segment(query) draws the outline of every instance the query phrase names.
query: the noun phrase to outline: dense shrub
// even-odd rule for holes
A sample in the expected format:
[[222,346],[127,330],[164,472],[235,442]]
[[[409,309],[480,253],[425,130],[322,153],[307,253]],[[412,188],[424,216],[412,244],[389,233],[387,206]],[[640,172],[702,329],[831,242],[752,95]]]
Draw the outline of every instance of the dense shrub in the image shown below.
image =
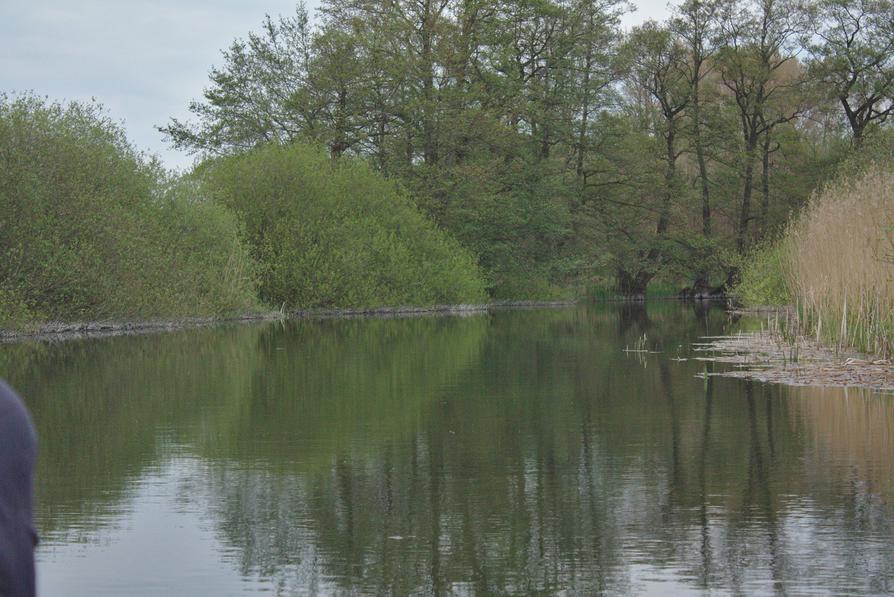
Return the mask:
[[747,306],[775,306],[787,305],[792,302],[792,296],[788,285],[790,277],[789,266],[789,243],[787,238],[783,238],[777,241],[758,246],[748,254],[745,265],[741,271],[741,280],[733,292],[737,299]]
[[248,253],[240,244],[236,220],[219,206],[199,201],[189,187],[170,181],[156,164],[137,153],[128,143],[121,129],[94,104],[56,104],[31,96],[12,98],[0,96],[0,319],[0,325],[15,326],[46,319],[70,320],[117,319],[219,314],[244,309],[254,304],[253,269]]
[[243,223],[248,243],[263,269],[260,287],[261,299],[276,305],[284,304],[291,308],[342,307],[477,302],[485,300],[484,285],[473,256],[419,213],[402,190],[359,160],[344,158],[334,161],[322,150],[307,146],[270,144],[245,154],[209,161],[196,171],[205,193],[235,212]]

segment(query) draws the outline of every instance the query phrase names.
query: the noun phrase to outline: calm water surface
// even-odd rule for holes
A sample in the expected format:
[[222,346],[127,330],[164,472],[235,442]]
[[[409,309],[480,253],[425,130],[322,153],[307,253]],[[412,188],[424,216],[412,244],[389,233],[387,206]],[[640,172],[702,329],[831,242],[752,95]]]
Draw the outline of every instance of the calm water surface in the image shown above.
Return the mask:
[[[695,376],[714,365],[695,360],[690,347],[699,337],[742,328],[719,309],[669,303],[650,306],[610,306],[500,312],[465,317],[298,322],[226,327],[135,337],[0,346],[0,371],[26,398],[40,435],[37,522],[43,540],[38,550],[40,590],[46,596],[85,595],[398,594],[674,594],[701,593],[884,594],[894,592],[894,397],[850,390],[791,388]],[[624,352],[644,336],[652,354]]]

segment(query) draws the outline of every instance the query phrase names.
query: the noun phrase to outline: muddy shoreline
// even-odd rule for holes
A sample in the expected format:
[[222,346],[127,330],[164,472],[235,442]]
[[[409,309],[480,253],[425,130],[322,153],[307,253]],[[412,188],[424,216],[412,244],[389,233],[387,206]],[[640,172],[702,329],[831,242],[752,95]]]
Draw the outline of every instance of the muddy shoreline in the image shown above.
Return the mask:
[[558,308],[574,305],[576,301],[505,301],[475,305],[438,305],[426,307],[409,306],[347,309],[313,309],[284,312],[274,311],[222,318],[200,317],[173,319],[126,321],[58,322],[49,322],[29,330],[0,330],[0,344],[30,340],[45,341],[57,341],[127,335],[147,334],[230,324],[254,323],[269,321],[412,317],[419,316],[451,316],[480,313],[503,309],[548,308]]

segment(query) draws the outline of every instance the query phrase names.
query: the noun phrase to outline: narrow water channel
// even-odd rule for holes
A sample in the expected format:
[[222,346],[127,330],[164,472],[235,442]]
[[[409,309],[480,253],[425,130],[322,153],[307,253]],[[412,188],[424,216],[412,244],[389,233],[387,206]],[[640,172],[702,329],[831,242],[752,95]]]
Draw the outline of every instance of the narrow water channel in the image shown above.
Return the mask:
[[894,396],[852,390],[784,387],[696,375],[717,365],[696,361],[690,347],[698,338],[750,326],[715,307],[674,303],[501,311],[461,317],[308,321],[231,326],[131,337],[0,345],[0,373],[23,394],[36,422],[40,441],[37,508],[39,589],[43,595],[145,595],[340,594],[723,593],[878,594],[894,592]]

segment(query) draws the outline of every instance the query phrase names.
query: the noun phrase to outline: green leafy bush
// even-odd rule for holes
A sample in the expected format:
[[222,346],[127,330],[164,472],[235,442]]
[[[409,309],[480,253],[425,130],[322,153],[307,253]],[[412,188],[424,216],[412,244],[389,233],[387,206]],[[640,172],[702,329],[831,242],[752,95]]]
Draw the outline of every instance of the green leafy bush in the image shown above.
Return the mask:
[[748,306],[778,306],[790,304],[793,300],[788,281],[788,269],[790,269],[787,238],[778,241],[762,245],[753,250],[745,260],[745,264],[741,271],[741,280],[732,293],[744,304]]
[[352,307],[482,302],[485,298],[484,285],[474,257],[422,215],[398,186],[375,172],[362,161],[344,158],[335,162],[321,149],[299,144],[286,145],[270,144],[241,155],[211,160],[196,170],[204,192],[235,212],[243,224],[247,242],[262,268],[260,298],[275,305],[284,304],[291,308]]
[[247,251],[240,244],[236,220],[219,206],[201,202],[189,187],[167,179],[160,167],[133,150],[120,127],[110,121],[96,104],[52,104],[34,96],[0,97],[0,321],[6,328],[49,319],[66,321],[208,315],[243,310],[254,304],[253,267]]

